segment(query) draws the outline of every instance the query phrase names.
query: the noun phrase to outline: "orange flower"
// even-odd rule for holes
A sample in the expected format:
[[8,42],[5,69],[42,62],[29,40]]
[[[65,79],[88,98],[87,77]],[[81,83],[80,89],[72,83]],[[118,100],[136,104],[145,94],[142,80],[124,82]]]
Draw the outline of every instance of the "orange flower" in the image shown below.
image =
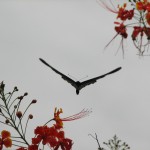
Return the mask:
[[71,150],[72,146],[72,140],[67,138],[65,138],[65,134],[64,131],[60,130],[61,129],[56,128],[56,126],[49,127],[45,126],[39,126],[35,129],[34,134],[35,132],[35,138],[32,138],[32,144],[29,148],[28,146],[28,150],[37,150],[37,145],[39,145],[41,141],[43,145],[47,144],[52,148],[55,150],[59,150],[58,149],[60,146],[62,150]]
[[61,120],[59,115],[62,113],[63,113],[63,112],[62,108],[61,108],[57,110],[57,108],[55,108],[54,113],[54,119],[56,122],[56,123],[57,128],[63,128],[63,124],[62,119]]
[[1,133],[0,144],[0,150],[4,149],[3,148],[3,145],[7,148],[12,146],[12,140],[10,138],[11,135],[10,132],[9,132],[5,130],[4,129]]
[[136,9],[139,10],[145,10],[145,6],[143,2],[136,2]]
[[57,108],[55,108],[54,113],[54,120],[56,121],[56,125],[54,125],[58,128],[63,128],[63,121],[71,121],[79,119],[89,115],[91,112],[91,110],[86,109],[88,110],[85,110],[83,109],[82,111],[78,113],[68,117],[64,118],[60,118],[59,114],[60,116],[61,112],[62,114],[63,112],[62,108],[61,108],[57,110]]
[[58,132],[53,125],[53,127],[42,126],[38,126],[34,131],[34,132],[36,136],[35,138],[32,138],[32,144],[36,145],[37,144],[38,144],[42,141],[43,146],[44,145],[48,143],[57,136]]

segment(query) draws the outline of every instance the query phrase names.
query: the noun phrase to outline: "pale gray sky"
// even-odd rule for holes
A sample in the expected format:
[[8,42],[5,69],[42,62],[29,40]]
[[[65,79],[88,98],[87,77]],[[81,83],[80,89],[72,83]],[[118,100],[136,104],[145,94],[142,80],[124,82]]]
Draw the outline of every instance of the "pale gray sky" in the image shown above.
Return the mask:
[[[150,76],[150,57],[139,58],[130,38],[125,43],[126,50],[124,59],[123,60],[121,50],[115,55],[116,50],[119,44],[119,38],[116,40],[103,52],[105,46],[111,39],[115,35],[114,28],[115,15],[105,10],[94,0],[0,0],[0,65],[1,71],[0,78],[5,81],[8,90],[17,85],[20,90],[20,94],[26,91],[29,93],[28,100],[37,98],[38,103],[29,110],[34,113],[34,120],[29,124],[30,128],[28,134],[29,137],[33,137],[33,130],[37,125],[42,125],[49,119],[53,117],[53,111],[54,107],[62,107],[64,111],[63,117],[77,113],[84,108],[92,108],[92,114],[88,117],[80,120],[64,123],[64,129],[66,132],[66,137],[70,138],[74,141],[73,150],[97,150],[97,143],[92,138],[88,136],[89,133],[93,134],[96,132],[99,138],[100,142],[106,141],[117,134],[119,138],[126,142],[130,145],[132,150],[148,150],[150,146],[149,142],[150,136],[149,128],[150,124],[150,98],[149,94]],[[79,79],[88,75],[87,79],[95,77],[108,72],[120,66],[122,67],[122,70],[104,78],[93,85],[88,86],[81,90],[80,95],[76,96],[75,89],[58,75],[39,61],[39,58],[43,58],[54,67],[66,75],[70,74],[76,78]],[[0,126],[1,131],[4,126]]]

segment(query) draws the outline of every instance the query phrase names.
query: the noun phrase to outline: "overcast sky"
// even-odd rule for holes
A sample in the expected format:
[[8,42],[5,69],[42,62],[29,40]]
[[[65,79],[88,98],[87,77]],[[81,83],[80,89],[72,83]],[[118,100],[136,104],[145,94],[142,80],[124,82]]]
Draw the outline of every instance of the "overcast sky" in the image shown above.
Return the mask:
[[[30,128],[27,133],[30,138],[34,137],[33,130],[37,125],[42,125],[48,120],[53,117],[53,111],[55,107],[62,107],[64,111],[62,118],[79,112],[84,108],[92,109],[93,112],[87,117],[79,120],[64,123],[64,129],[66,133],[66,137],[70,138],[74,141],[73,150],[97,150],[97,143],[92,138],[88,136],[89,133],[93,134],[97,133],[100,142],[106,141],[111,138],[116,134],[120,139],[126,142],[130,145],[132,150],[148,150],[150,147],[149,139],[150,141],[150,87],[150,57],[138,58],[136,49],[133,46],[130,37],[125,42],[125,58],[123,59],[121,50],[115,55],[120,40],[119,36],[104,52],[104,46],[115,36],[114,27],[115,15],[105,10],[98,4],[96,0],[0,0],[0,79],[5,81],[7,91],[17,85],[20,90],[18,93],[21,94],[27,91],[30,95],[26,99],[26,104],[33,99],[37,99],[39,102],[28,111],[33,113],[34,118],[29,125]],[[83,81],[101,75],[121,66],[123,69],[116,73],[106,77],[93,84],[86,87],[81,90],[79,95],[76,95],[75,89],[58,75],[39,61],[39,58],[43,58],[51,65],[66,75],[70,75],[79,80],[88,75],[86,79],[80,80]],[[4,126],[0,126],[0,130],[4,130]]]

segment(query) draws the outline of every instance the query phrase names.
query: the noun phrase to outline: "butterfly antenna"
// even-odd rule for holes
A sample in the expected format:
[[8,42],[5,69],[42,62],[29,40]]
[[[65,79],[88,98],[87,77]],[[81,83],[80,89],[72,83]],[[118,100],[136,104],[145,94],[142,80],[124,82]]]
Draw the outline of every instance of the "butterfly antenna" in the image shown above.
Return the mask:
[[88,77],[88,75],[84,77],[79,80],[79,81]]
[[69,74],[67,75],[76,80],[79,80],[73,76]]

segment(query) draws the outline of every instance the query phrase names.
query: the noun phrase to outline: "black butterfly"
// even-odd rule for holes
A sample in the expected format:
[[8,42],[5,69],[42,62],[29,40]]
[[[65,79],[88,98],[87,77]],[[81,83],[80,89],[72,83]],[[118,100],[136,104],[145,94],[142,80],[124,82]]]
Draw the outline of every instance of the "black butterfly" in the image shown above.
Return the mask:
[[40,58],[39,57],[40,61],[41,61],[46,65],[51,68],[51,69],[57,73],[62,76],[62,78],[72,85],[74,88],[75,86],[76,92],[77,96],[78,95],[80,90],[86,86],[92,84],[93,84],[99,79],[104,77],[108,75],[116,72],[120,70],[122,68],[120,67],[119,67],[115,69],[110,72],[105,74],[91,79],[81,82],[80,81],[76,81],[76,82],[67,76],[63,74],[51,66],[46,62],[42,59]]

